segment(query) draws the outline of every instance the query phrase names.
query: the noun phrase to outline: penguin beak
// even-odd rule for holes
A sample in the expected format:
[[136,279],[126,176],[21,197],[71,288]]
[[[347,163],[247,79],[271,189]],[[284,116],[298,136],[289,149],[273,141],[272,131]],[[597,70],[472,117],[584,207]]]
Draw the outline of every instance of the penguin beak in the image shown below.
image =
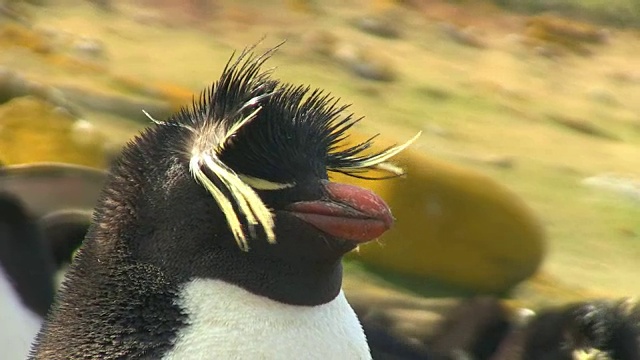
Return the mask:
[[287,210],[297,217],[329,235],[358,243],[368,242],[380,236],[391,227],[394,221],[389,207],[381,198],[371,191],[355,186],[322,180],[325,195],[322,200],[297,202],[288,206]]

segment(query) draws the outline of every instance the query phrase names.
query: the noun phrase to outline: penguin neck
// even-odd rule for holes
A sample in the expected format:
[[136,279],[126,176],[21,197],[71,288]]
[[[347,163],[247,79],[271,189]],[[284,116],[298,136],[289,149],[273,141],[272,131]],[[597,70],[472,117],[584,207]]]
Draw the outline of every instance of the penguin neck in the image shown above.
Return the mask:
[[[138,253],[143,254],[141,260],[151,263],[162,269],[169,276],[175,278],[177,283],[184,283],[196,278],[220,280],[244,289],[252,293],[281,303],[293,305],[312,306],[328,303],[338,296],[342,285],[342,265],[340,259],[330,262],[318,262],[297,260],[293,262],[289,259],[266,257],[251,251],[246,252],[233,248],[219,249],[192,242],[187,245],[183,242],[181,246],[161,252],[145,250]],[[154,241],[143,242],[141,246],[150,246]],[[170,254],[172,259],[165,258],[166,254]]]
[[257,295],[263,296],[281,303],[292,305],[313,306],[327,303],[335,299],[341,291],[343,270],[341,262],[338,258],[335,262],[327,263],[300,262],[293,264],[268,258],[264,259],[250,258],[244,256],[244,264],[240,264],[240,259],[236,262],[237,266],[226,270],[219,279],[241,287]]
[[[220,280],[244,289],[256,295],[265,297],[284,304],[306,306],[313,306],[328,303],[337,297],[341,291],[343,271],[341,257],[331,260],[316,261],[307,259],[286,259],[279,257],[268,257],[251,250],[246,252],[230,247],[216,247],[210,237],[203,234],[191,233],[191,239],[203,239],[199,241],[186,241],[178,232],[174,233],[168,232],[163,229],[150,230],[141,225],[135,217],[131,217],[125,222],[117,222],[117,226],[109,226],[105,223],[98,222],[92,228],[87,239],[94,251],[94,256],[100,257],[104,261],[110,259],[118,263],[131,261],[156,266],[172,283],[181,284],[196,278]],[[135,237],[125,236],[122,234],[134,234],[138,232]],[[118,264],[109,264],[115,268]]]

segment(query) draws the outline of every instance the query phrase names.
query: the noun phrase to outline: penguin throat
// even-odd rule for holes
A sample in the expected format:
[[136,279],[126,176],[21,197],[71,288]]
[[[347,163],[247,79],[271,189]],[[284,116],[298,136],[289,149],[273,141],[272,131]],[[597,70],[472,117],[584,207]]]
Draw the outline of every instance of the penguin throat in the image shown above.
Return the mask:
[[219,276],[206,275],[202,278],[219,279],[238,286],[254,294],[285,304],[301,306],[315,306],[330,302],[338,296],[342,285],[342,264],[340,260],[329,264],[297,264],[271,259],[257,259],[253,258],[245,261],[226,262],[227,266],[231,264],[232,268],[218,268]]
[[342,291],[331,301],[325,304],[314,306],[298,306],[285,304],[250,292],[221,280],[203,279],[194,279],[181,287],[177,303],[189,317],[188,325],[179,331],[173,349],[162,358],[167,360],[211,358],[230,359],[240,357],[250,359],[294,359],[305,353],[316,359],[370,359],[369,350],[363,330],[354,312],[348,303]]

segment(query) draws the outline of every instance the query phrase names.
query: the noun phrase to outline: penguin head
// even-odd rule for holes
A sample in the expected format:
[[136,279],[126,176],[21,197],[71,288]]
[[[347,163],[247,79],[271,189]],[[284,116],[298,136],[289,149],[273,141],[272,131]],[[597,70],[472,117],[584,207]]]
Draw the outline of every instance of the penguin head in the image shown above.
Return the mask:
[[400,170],[384,162],[411,143],[376,152],[370,150],[374,138],[351,147],[343,144],[350,128],[360,120],[344,114],[347,108],[322,91],[283,83],[271,78],[271,72],[260,69],[272,51],[257,57],[247,50],[227,65],[218,81],[187,108],[147,130],[126,147],[116,163],[96,212],[97,225],[93,227],[98,243],[108,243],[110,238],[124,238],[128,248],[139,257],[186,276],[216,277],[219,273],[242,277],[248,267],[258,273],[275,270],[289,274],[309,272],[311,283],[321,273],[342,274],[337,270],[342,255],[359,245],[378,237],[392,225],[393,219],[389,209],[382,199],[369,190],[328,180],[328,173],[333,171],[360,176],[361,172],[376,169],[398,175]]

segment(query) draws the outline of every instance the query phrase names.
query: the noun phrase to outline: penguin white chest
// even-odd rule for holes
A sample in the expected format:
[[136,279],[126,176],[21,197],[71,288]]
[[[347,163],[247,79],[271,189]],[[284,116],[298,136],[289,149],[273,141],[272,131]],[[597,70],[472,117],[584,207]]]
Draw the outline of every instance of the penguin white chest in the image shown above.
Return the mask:
[[22,304],[18,294],[14,291],[5,272],[0,266],[0,347],[3,359],[25,359],[29,353],[30,346],[40,327],[42,321],[39,316],[32,312]]
[[342,291],[335,299],[328,303],[316,306],[295,306],[283,304],[264,297],[255,295],[241,288],[219,280],[195,279],[184,286],[178,304],[188,313],[189,325],[179,332],[173,349],[162,358],[167,360],[194,359],[371,359],[367,342],[361,326],[354,312],[348,303]]

